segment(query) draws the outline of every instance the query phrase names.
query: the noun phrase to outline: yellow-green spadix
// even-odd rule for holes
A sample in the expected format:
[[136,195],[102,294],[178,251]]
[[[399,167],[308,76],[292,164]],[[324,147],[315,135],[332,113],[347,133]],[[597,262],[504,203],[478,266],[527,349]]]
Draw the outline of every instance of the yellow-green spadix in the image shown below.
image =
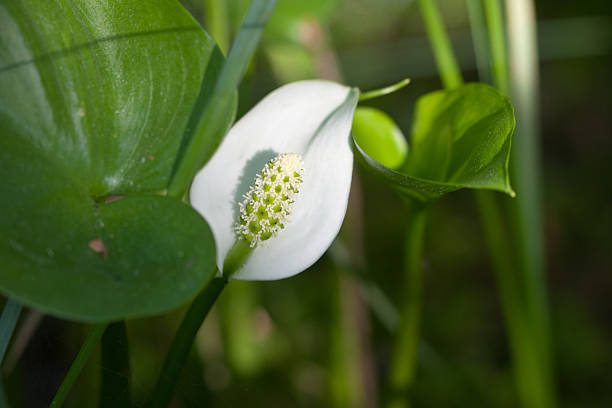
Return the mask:
[[240,210],[240,216],[236,224],[237,239],[247,240],[251,249],[277,235],[284,227],[288,223],[290,214],[301,184],[303,180],[303,162],[300,155],[293,153],[282,153],[267,163],[261,173],[257,175],[254,183],[243,197],[243,201],[239,204]]
[[285,278],[305,270],[323,255],[338,233],[346,211],[351,181],[353,158],[350,142],[350,132],[354,110],[358,99],[358,91],[333,82],[315,80],[292,83],[279,88],[267,96],[232,127],[215,154],[195,178],[190,193],[191,204],[206,218],[214,234],[217,251],[217,266],[222,270],[226,255],[239,239],[246,240],[253,249],[244,263],[231,277],[246,280],[268,280]]

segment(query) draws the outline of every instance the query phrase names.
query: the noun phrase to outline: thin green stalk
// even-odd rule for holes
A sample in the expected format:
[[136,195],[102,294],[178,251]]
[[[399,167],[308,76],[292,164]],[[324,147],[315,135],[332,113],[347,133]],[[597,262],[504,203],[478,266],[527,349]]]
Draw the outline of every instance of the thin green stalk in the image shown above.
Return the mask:
[[348,351],[345,346],[345,332],[347,324],[343,317],[342,312],[344,300],[342,290],[342,285],[339,268],[332,265],[333,270],[330,277],[333,281],[331,293],[332,305],[330,342],[330,367],[329,384],[331,401],[330,406],[336,408],[346,408],[351,407],[351,384],[353,383],[347,374],[349,374],[348,366],[349,362],[347,357]]
[[533,375],[538,371],[533,369],[533,365],[537,358],[531,337],[519,283],[516,278],[516,267],[510,254],[509,247],[507,228],[503,221],[503,216],[493,194],[483,191],[479,191],[475,193],[486,238],[487,246],[497,281],[502,310],[506,324],[511,352],[515,379],[520,401],[522,407],[528,407],[534,390],[537,394],[538,382]]
[[225,360],[233,373],[242,378],[254,377],[260,370],[265,359],[261,352],[262,348],[253,332],[253,323],[254,313],[257,309],[259,302],[258,298],[257,287],[250,282],[242,281],[236,281],[224,290],[223,297],[216,302],[216,311],[220,326]]
[[[548,334],[546,302],[543,280],[543,271],[539,270],[541,282],[536,291],[529,283],[534,281],[533,273],[525,263],[524,251],[538,248],[524,248],[523,240],[532,238],[515,234],[512,244],[508,239],[508,232],[494,198],[490,193],[480,192],[477,196],[489,247],[497,277],[501,300],[509,336],[517,387],[522,407],[548,408],[554,406],[554,396],[547,339]],[[508,62],[503,17],[500,0],[484,0],[485,11],[493,63],[494,84],[505,94],[510,94],[510,78],[514,84],[515,78],[508,77]],[[511,206],[515,207],[524,201],[524,192],[518,191],[517,186],[524,183],[532,184],[531,178],[538,173],[534,171],[530,174],[516,175],[512,178],[518,197],[511,202]],[[517,156],[516,143],[521,134],[520,128],[532,118],[518,115],[517,130],[514,135],[512,156]],[[522,225],[525,221],[521,216],[527,216],[531,227],[539,230],[539,219],[534,219],[531,214],[518,214],[514,220],[514,224]],[[508,250],[512,247],[516,248],[521,256],[517,259]],[[513,54],[511,60],[519,59],[521,65],[524,55]],[[526,19],[521,19],[521,33]],[[520,105],[514,100],[518,112]],[[517,270],[523,273],[517,275]]]
[[503,15],[500,2],[502,0],[483,0],[484,12],[485,18],[487,22],[487,29],[490,46],[491,64],[491,68],[493,75],[493,81],[497,88],[505,94],[509,94],[509,85],[508,66],[506,45],[506,41],[503,29],[504,25],[503,20]]
[[333,269],[330,277],[334,280],[330,296],[332,300],[332,312],[330,344],[330,379],[331,407],[338,408],[356,408],[368,406],[368,387],[363,378],[368,374],[363,368],[365,364],[364,360],[362,339],[363,325],[361,321],[363,317],[363,307],[359,298],[359,290],[354,277],[346,270],[333,262],[330,269]]
[[[516,268],[512,263],[513,256],[503,218],[491,193],[485,192],[476,192],[477,198],[491,256],[499,284],[500,295],[508,328],[519,392],[523,406],[550,407],[551,395],[546,373],[541,363],[547,351],[537,345],[542,344],[538,339],[537,330],[525,316],[533,315],[525,310],[521,287],[516,280]],[[485,14],[488,20],[488,29],[493,63],[492,68],[495,82],[508,94],[508,75],[502,14],[497,0],[485,0]],[[433,46],[438,48],[435,55],[443,55],[447,59],[452,59],[447,55],[453,53],[447,41],[432,41]],[[452,83],[453,74],[442,68],[443,64],[439,64],[440,72],[445,84]],[[536,298],[544,292],[532,290],[532,296]],[[526,298],[527,308],[533,309],[530,301]],[[436,29],[445,30],[441,22],[433,21],[441,26]],[[471,13],[472,19],[476,13]],[[537,222],[531,218],[531,222]]]
[[510,168],[518,198],[511,203],[513,219],[516,230],[515,238],[520,255],[519,259],[525,288],[527,311],[532,320],[532,328],[539,343],[540,360],[542,364],[542,390],[540,395],[543,408],[555,406],[552,366],[552,359],[550,355],[550,329],[547,293],[545,279],[546,270],[541,201],[541,173],[539,137],[540,131],[538,57],[536,21],[533,0],[513,0],[506,2],[508,22],[509,50],[511,65],[511,93],[518,120],[513,142],[513,150],[510,162]]
[[74,361],[59,388],[53,400],[50,405],[50,408],[60,407],[62,406],[72,387],[89,358],[102,336],[108,324],[106,323],[101,323],[93,326],[90,331]]
[[506,323],[513,360],[514,375],[521,407],[539,408],[551,407],[552,396],[546,373],[537,337],[537,331],[533,326],[526,309],[526,303],[523,296],[524,290],[521,285],[520,279],[517,279],[516,267],[507,256],[507,227],[501,223],[502,215],[493,195],[487,192],[478,192],[476,196],[479,204],[489,250],[496,274],[504,318]]
[[512,95],[516,113],[521,120],[517,122],[517,126],[513,140],[513,153],[510,164],[518,199],[513,201],[516,205],[516,219],[520,236],[520,243],[528,296],[543,327],[549,327],[547,307],[544,272],[546,268],[545,263],[541,213],[541,173],[539,136],[540,130],[539,119],[539,89],[538,58],[535,15],[533,2],[529,0],[507,1],[508,27],[512,74]]
[[239,269],[244,265],[248,258],[252,253],[254,249],[247,240],[242,239],[238,239],[234,244],[227,254],[224,261],[223,268],[223,276],[228,279]]
[[438,10],[433,0],[418,0],[420,8],[425,24],[429,39],[431,43],[435,58],[442,81],[445,88],[451,89],[461,85],[463,81],[460,69],[452,50],[451,44]]
[[487,38],[486,27],[484,23],[482,0],[466,0],[472,40],[474,45],[474,49],[477,69],[480,81],[486,83],[492,83],[489,60],[489,47],[487,43]]
[[215,40],[217,44],[223,53],[226,54],[230,44],[230,28],[228,22],[228,4],[227,0],[208,0],[204,2],[206,14],[206,26],[208,31]]
[[227,283],[226,278],[213,278],[200,294],[196,297],[186,314],[176,334],[167,356],[150,401],[147,407],[154,408],[162,408],[168,406],[171,400],[175,386],[201,324],[202,324],[216,300]]
[[172,178],[168,186],[167,195],[171,197],[180,198],[184,197],[196,173],[207,160],[212,156],[219,142],[215,136],[223,128],[226,111],[233,109],[234,95],[242,77],[258,43],[268,18],[276,4],[277,0],[253,0],[240,30],[219,75],[212,94],[206,106],[183,155],[175,167]]
[[367,100],[376,98],[387,95],[391,93],[395,92],[401,89],[409,84],[411,80],[407,78],[396,83],[382,88],[369,91],[361,93],[359,97],[359,103]]
[[0,368],[2,365],[3,359],[15,328],[22,308],[21,304],[11,298],[8,298],[0,318]]
[[121,321],[109,325],[102,338],[100,408],[129,408],[131,405],[130,388],[130,372],[128,340],[125,322]]
[[418,204],[414,203],[409,208],[410,218],[406,236],[405,253],[404,278],[402,296],[402,305],[400,309],[400,318],[397,328],[395,346],[393,350],[389,380],[389,391],[388,408],[403,408],[409,406],[408,394],[413,383],[416,370],[417,354],[418,349],[421,308],[422,276],[422,258],[426,220],[426,210]]
[[[422,280],[421,261],[425,229],[426,210],[415,203],[411,204],[410,211],[412,216],[406,238],[406,251],[403,299],[403,304],[401,308],[389,378],[389,395],[387,408],[404,408],[409,406],[408,392],[412,385],[416,370],[417,353],[421,308],[421,292]],[[452,51],[449,39],[436,6],[432,0],[419,0],[419,4],[444,86],[449,89],[460,86],[463,82],[459,66]]]

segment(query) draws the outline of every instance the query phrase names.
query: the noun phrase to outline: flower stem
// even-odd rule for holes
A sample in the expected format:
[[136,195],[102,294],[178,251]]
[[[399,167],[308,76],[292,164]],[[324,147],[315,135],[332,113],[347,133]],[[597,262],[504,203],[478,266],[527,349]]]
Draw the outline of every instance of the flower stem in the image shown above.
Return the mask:
[[463,82],[460,69],[452,50],[451,44],[438,10],[433,0],[420,0],[418,1],[430,42],[431,42],[435,58],[442,81],[445,88],[450,89],[460,86]]
[[109,323],[101,323],[93,326],[90,331],[81,348],[50,405],[50,408],[58,407],[62,406],[72,387],[103,334],[108,324]]
[[233,109],[235,92],[258,43],[268,18],[275,6],[277,0],[253,0],[240,30],[219,75],[211,97],[203,111],[192,137],[189,141],[183,156],[179,160],[176,166],[167,190],[168,197],[183,198],[189,188],[196,173],[206,162],[211,157],[220,141],[217,136],[219,132],[224,130],[227,111]]
[[244,239],[238,239],[229,251],[225,259],[223,267],[223,276],[228,280],[239,268],[243,266],[250,255],[253,252],[254,248],[250,246],[249,242]]
[[125,322],[121,321],[110,324],[102,337],[102,350],[100,408],[128,408],[131,406],[130,389],[130,373],[128,339]]
[[409,208],[410,215],[408,228],[406,234],[404,270],[404,278],[402,294],[402,302],[396,336],[395,345],[393,351],[389,380],[389,396],[387,408],[403,408],[409,406],[408,392],[413,384],[416,369],[421,309],[422,275],[421,263],[424,244],[424,238],[426,222],[426,209],[416,203],[412,203]]
[[360,94],[359,99],[359,103],[367,100],[376,98],[390,94],[399,90],[403,88],[409,84],[411,80],[408,78],[406,78],[394,84],[381,88],[365,92]]
[[225,278],[213,278],[200,294],[196,297],[186,314],[174,338],[150,401],[147,407],[154,408],[160,408],[168,406],[171,400],[175,386],[193,343],[197,333],[201,325],[218,297],[228,282]]
[[2,362],[18,320],[22,308],[21,304],[11,298],[8,298],[0,318],[0,367],[2,366]]

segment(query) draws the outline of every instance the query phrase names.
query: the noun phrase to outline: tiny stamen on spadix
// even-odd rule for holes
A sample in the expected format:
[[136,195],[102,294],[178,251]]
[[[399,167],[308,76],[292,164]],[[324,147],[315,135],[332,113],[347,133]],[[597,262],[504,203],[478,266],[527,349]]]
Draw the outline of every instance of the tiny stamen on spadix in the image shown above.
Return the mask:
[[248,240],[250,247],[254,247],[276,235],[285,227],[303,179],[303,162],[300,155],[293,153],[283,153],[278,155],[266,164],[260,174],[256,176],[254,183],[243,197],[243,201],[239,204],[240,216],[235,228],[238,238]]

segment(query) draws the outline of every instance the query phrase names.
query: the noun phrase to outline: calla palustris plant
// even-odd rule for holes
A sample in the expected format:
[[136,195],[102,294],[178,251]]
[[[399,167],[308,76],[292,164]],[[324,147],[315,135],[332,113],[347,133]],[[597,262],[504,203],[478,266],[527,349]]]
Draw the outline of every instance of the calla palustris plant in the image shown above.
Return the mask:
[[[473,83],[461,86],[453,90],[440,90],[422,96],[417,102],[414,115],[409,150],[404,163],[395,170],[390,169],[371,156],[366,149],[368,140],[362,128],[353,130],[367,141],[359,143],[359,137],[354,139],[356,154],[362,164],[380,177],[392,188],[402,196],[426,204],[435,201],[445,194],[463,188],[486,189],[500,191],[514,196],[509,183],[508,164],[512,134],[515,124],[513,108],[508,98],[492,87],[484,84]],[[371,132],[371,137],[377,136]]]
[[[351,176],[350,126],[359,91],[329,82],[315,81],[292,84],[275,91],[235,125],[208,166],[202,171],[190,195],[196,207],[209,221],[213,231],[199,213],[181,200],[163,196],[190,137],[202,127],[194,126],[216,80],[223,58],[212,40],[178,3],[158,0],[143,6],[139,1],[129,0],[111,6],[102,2],[82,0],[69,4],[31,0],[6,4],[3,11],[0,63],[0,256],[4,264],[0,280],[1,293],[58,316],[86,321],[107,321],[161,313],[187,302],[208,282],[234,243],[248,240],[249,258],[232,277],[246,279],[274,279],[300,273],[321,256],[337,233],[345,213]],[[288,183],[282,178],[275,186],[288,196],[268,208],[273,212],[280,202],[284,209],[257,225],[268,229],[249,233],[255,195],[247,193],[252,182],[271,180],[274,163],[294,169],[288,176],[297,178]],[[200,196],[208,181],[221,189],[222,195]],[[235,111],[229,109],[220,122],[231,123]],[[276,228],[263,224],[276,220]]]

